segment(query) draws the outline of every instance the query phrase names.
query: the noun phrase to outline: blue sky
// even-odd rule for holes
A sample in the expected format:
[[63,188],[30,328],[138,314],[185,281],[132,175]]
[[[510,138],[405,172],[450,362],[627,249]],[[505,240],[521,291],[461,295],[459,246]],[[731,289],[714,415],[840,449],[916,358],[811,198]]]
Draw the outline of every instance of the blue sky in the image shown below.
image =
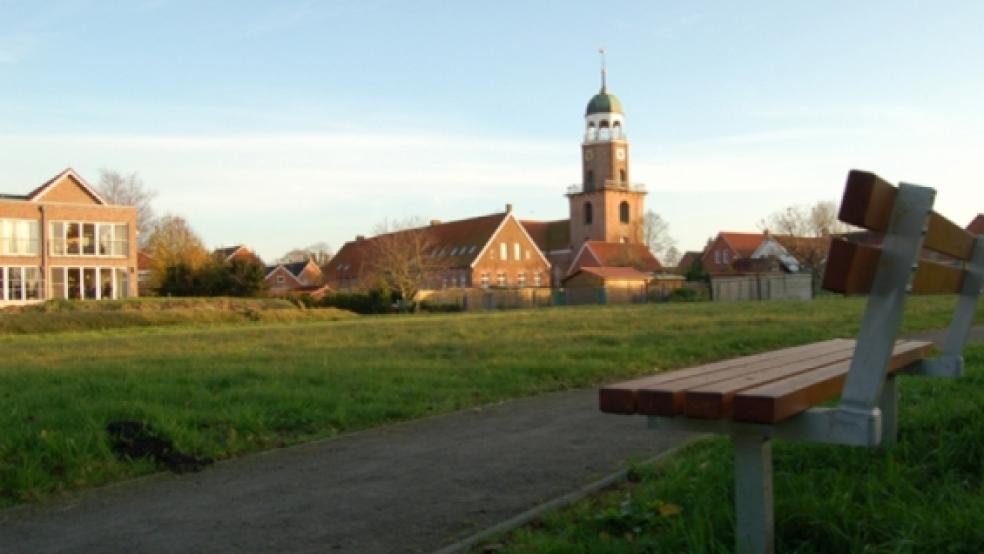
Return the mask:
[[155,209],[185,216],[211,247],[245,241],[269,260],[294,247],[325,240],[335,248],[382,220],[413,216],[448,220],[499,211],[509,201],[521,217],[548,219],[567,217],[566,186],[579,180],[584,105],[598,89],[598,46],[607,47],[611,90],[623,100],[632,152],[632,178],[648,185],[647,206],[663,216],[682,249],[699,249],[717,230],[755,230],[760,219],[788,205],[836,199],[848,169],[855,167],[938,188],[940,210],[964,224],[984,208],[984,32],[984,2],[219,2],[12,2],[0,0],[0,192],[25,192],[69,165],[93,181],[102,167],[137,172],[158,194]]

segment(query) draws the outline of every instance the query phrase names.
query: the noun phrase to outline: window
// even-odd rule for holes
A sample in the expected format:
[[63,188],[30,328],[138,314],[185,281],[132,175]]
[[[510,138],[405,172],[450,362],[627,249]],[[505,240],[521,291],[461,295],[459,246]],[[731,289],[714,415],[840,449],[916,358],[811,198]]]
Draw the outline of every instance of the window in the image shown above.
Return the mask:
[[500,250],[499,254],[502,261],[507,261],[508,259],[508,246],[505,242],[501,242],[503,243],[500,243]]
[[522,257],[522,250],[520,245],[518,242],[514,242],[513,248],[514,252],[514,258],[516,261],[520,261]]
[[129,297],[129,285],[130,281],[128,271],[124,268],[115,268],[116,280],[116,294],[115,298],[119,298],[121,299]]
[[480,279],[482,289],[483,288],[488,288],[490,284],[490,274],[487,272],[483,272]]
[[622,201],[619,206],[620,220],[623,223],[629,223],[630,217],[630,210],[629,205],[627,201]]
[[97,299],[96,268],[83,268],[82,272],[83,294],[82,298],[87,299]]
[[67,293],[65,285],[65,268],[60,267],[50,268],[50,291],[49,298],[57,298],[62,299],[67,298]]
[[285,281],[285,279],[283,275],[278,275],[276,278],[276,283],[279,284],[283,284]]
[[505,287],[507,284],[506,275],[504,272],[501,272],[497,273],[497,286],[501,287]]
[[49,253],[53,255],[63,255],[66,253],[65,240],[65,222],[52,222],[50,225],[50,235],[49,242],[50,246]]
[[98,268],[99,278],[99,298],[104,299],[110,299],[114,298],[113,292],[114,290],[114,284],[113,280],[114,276],[113,268]]
[[592,170],[588,170],[585,175],[585,179],[584,188],[585,192],[589,192],[594,190],[594,178]]
[[81,241],[82,245],[82,254],[87,255],[96,255],[95,224],[89,223],[85,223],[81,225],[82,231],[82,237]]
[[593,218],[593,208],[591,202],[586,202],[584,206],[584,224],[588,225],[592,224]]
[[39,234],[40,227],[38,221],[23,219],[0,219],[0,254],[38,255],[40,251]]
[[520,287],[525,287],[526,285],[526,273],[521,272],[517,276],[517,285]]
[[113,227],[108,225],[98,225],[98,235],[99,239],[98,246],[98,255],[109,255],[112,253],[113,239]]
[[22,275],[22,268],[18,267],[6,267],[7,279],[6,278],[7,288],[5,298],[8,300],[23,300]]
[[720,250],[716,250],[714,253],[714,260],[716,264],[718,264],[722,263],[721,257],[722,258]]
[[619,172],[620,180],[623,184],[627,182],[626,173],[625,169],[620,169]]
[[76,255],[80,254],[82,250],[81,245],[81,224],[77,223],[68,223],[66,229],[66,253],[70,255]]
[[542,278],[541,273],[538,272],[534,274],[534,285],[539,288],[542,284]]
[[127,256],[129,251],[129,241],[128,224],[116,224],[112,226],[114,230],[113,237],[112,255],[117,256]]

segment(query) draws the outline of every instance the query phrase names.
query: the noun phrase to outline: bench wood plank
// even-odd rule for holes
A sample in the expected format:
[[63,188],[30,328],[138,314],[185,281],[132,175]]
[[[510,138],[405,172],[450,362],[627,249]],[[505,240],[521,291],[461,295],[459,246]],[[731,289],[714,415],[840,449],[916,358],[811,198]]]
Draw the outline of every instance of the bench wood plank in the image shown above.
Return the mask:
[[747,356],[725,360],[688,368],[668,371],[631,380],[604,386],[599,390],[599,406],[602,412],[621,414],[638,414],[638,390],[697,375],[701,375],[762,362],[777,358],[814,356],[844,348],[846,344],[853,347],[854,341],[847,339],[834,339],[826,341],[793,347]]
[[[733,419],[740,421],[762,423],[775,423],[781,421],[837,396],[841,393],[849,367],[849,363],[842,363],[797,375],[787,379],[744,390],[735,395],[733,402]],[[887,372],[895,372],[929,356],[934,345],[929,341],[900,341],[893,350]]]
[[[867,294],[871,291],[882,250],[878,247],[841,240],[833,240],[830,247],[827,265],[822,285],[825,290],[845,294]],[[927,260],[921,260],[911,283],[911,294],[953,294],[961,292],[966,270]]]
[[757,364],[740,370],[724,372],[710,377],[697,377],[661,386],[657,388],[640,390],[640,412],[649,415],[662,415],[668,413],[675,415],[683,413],[690,417],[709,418],[716,419],[726,416],[722,407],[726,401],[730,406],[730,398],[722,399],[719,394],[738,389],[766,383],[789,375],[825,366],[850,359],[855,351],[853,344],[841,350],[812,358],[788,358],[768,364]]
[[[878,232],[885,232],[888,228],[897,191],[896,187],[870,172],[852,170],[849,174],[839,212],[839,219],[846,223]],[[931,212],[922,247],[965,261],[969,260],[972,255],[975,237],[969,232],[935,212]]]

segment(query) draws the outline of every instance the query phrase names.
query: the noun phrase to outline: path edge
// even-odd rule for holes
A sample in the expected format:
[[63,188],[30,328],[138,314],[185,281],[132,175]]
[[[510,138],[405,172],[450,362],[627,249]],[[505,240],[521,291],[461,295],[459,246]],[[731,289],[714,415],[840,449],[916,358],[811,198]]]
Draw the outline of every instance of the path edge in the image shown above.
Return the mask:
[[[494,536],[514,530],[527,524],[548,511],[566,507],[588,496],[595,494],[620,482],[625,481],[627,475],[633,469],[631,465],[559,497],[547,501],[458,541],[432,552],[432,554],[459,554],[480,543]],[[662,464],[682,450],[696,443],[710,439],[711,435],[702,434],[685,440],[679,444],[649,458],[636,465],[658,465]]]

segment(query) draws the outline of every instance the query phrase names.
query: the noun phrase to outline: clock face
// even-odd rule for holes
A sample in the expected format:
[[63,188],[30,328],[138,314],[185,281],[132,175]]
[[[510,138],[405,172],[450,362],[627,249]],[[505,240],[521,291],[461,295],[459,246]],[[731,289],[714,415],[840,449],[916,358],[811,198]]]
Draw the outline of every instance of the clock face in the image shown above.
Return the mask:
[[622,148],[618,148],[616,151],[616,156],[617,160],[622,161],[625,159],[625,150]]
[[586,150],[584,153],[584,160],[587,161],[591,161],[593,158],[593,151],[591,150]]

